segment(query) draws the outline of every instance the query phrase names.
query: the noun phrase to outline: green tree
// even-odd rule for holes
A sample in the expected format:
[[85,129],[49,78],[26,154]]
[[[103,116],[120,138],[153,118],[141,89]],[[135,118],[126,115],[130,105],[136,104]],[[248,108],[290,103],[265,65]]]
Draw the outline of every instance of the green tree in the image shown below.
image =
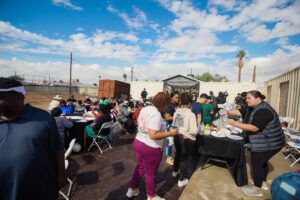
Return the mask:
[[242,81],[241,80],[241,71],[244,65],[244,63],[243,59],[246,55],[246,52],[244,50],[240,50],[236,56],[239,60],[238,60],[237,64],[238,68],[238,82]]
[[126,82],[127,76],[127,74],[125,72],[122,76],[124,80],[124,82]]
[[8,78],[18,81],[22,81],[25,79],[18,75],[13,75]]
[[206,73],[196,75],[195,78],[201,81],[208,82],[226,82],[229,80],[224,76],[222,76],[218,74],[213,75],[208,72],[204,72]]

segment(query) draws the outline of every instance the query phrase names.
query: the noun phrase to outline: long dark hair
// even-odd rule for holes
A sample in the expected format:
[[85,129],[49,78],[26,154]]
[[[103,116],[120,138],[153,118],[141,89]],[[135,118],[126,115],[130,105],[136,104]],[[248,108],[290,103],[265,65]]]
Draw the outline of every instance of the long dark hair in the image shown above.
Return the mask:
[[266,98],[265,95],[261,94],[262,93],[256,90],[251,90],[253,91],[249,91],[248,94],[250,94],[254,97],[257,98],[261,98],[259,99],[264,100]]

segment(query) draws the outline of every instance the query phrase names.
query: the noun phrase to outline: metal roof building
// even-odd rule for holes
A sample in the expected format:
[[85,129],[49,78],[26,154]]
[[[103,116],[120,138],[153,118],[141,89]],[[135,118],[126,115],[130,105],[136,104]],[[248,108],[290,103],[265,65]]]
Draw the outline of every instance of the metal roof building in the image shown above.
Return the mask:
[[299,104],[300,90],[300,65],[292,70],[289,71],[283,74],[273,78],[265,82],[264,87],[264,93],[267,97],[267,102],[271,104],[274,109],[280,114],[278,115],[284,116],[291,117],[295,119],[294,123],[290,126],[293,128],[298,128],[300,124],[300,108]]

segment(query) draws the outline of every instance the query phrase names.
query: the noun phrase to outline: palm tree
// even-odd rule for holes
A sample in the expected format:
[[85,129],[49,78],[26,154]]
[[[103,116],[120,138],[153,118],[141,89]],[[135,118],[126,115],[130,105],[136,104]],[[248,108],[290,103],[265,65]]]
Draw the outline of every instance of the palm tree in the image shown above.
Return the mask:
[[242,81],[241,80],[241,71],[244,65],[243,59],[246,55],[246,52],[244,50],[240,50],[236,56],[238,59],[239,57],[238,63],[237,61],[238,71],[239,69],[238,74],[238,82]]
[[127,74],[125,73],[123,74],[124,82],[126,82],[127,76]]

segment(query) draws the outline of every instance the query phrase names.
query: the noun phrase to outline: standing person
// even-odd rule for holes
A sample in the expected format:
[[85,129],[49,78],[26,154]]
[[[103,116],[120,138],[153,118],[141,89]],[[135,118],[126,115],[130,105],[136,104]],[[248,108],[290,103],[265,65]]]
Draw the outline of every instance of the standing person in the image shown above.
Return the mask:
[[207,98],[207,102],[204,104],[202,104],[203,116],[203,121],[204,125],[209,124],[209,126],[212,122],[212,117],[214,113],[213,105],[211,103],[211,98],[209,95]]
[[[266,102],[264,101],[265,97],[258,91],[253,90],[247,93],[246,101],[249,108],[245,116],[243,116],[243,123],[238,122],[229,118],[227,121],[228,124],[235,126],[245,131],[246,134],[249,138],[249,148],[251,155],[251,159],[252,177],[254,182],[254,186],[244,186],[241,191],[250,196],[263,196],[262,189],[267,189],[268,187],[266,183],[268,172],[268,161],[285,146],[285,138],[283,133],[278,115],[274,109]],[[229,114],[241,115],[241,113],[237,110],[233,111],[228,111],[228,115]]]
[[141,97],[145,103],[145,99],[146,99],[148,94],[146,90],[146,89],[145,87],[141,93]]
[[217,102],[216,97],[213,92],[214,91],[210,91],[209,93],[212,101],[214,112],[217,107]]
[[178,182],[178,186],[181,187],[185,186],[188,182],[187,169],[188,171],[188,161],[194,149],[195,142],[196,138],[195,136],[198,131],[196,119],[196,116],[192,113],[191,109],[193,100],[191,95],[187,93],[183,93],[181,96],[182,107],[177,109],[174,115],[173,124],[177,126],[179,130],[183,132],[183,135],[179,134],[174,137],[174,142],[176,150],[174,166],[172,176],[176,177],[179,173],[180,175]]
[[61,142],[55,120],[48,112],[34,107],[28,104],[24,105],[25,93],[24,87],[20,82],[6,78],[0,78],[0,163],[0,200],[21,200],[25,199],[36,200],[54,200],[58,199],[58,192],[61,187],[67,183],[64,162],[64,146]]
[[[171,98],[171,102],[165,112],[164,117],[166,121],[166,127],[168,132],[172,124],[173,120],[173,116],[175,112],[177,105],[178,107],[179,99],[180,97],[178,92],[172,92],[170,96]],[[175,164],[174,163],[174,160],[172,154],[172,146],[174,142],[173,141],[173,137],[168,137],[166,140],[166,155],[167,157],[166,162],[171,165]]]
[[137,162],[131,182],[130,187],[127,192],[126,196],[130,198],[134,196],[138,196],[139,192],[138,187],[139,183],[145,173],[146,191],[148,196],[147,200],[165,200],[155,194],[156,182],[156,177],[157,173],[162,157],[163,150],[162,152],[163,139],[178,134],[178,130],[171,128],[169,132],[165,132],[165,125],[161,113],[165,111],[170,102],[170,98],[163,92],[158,92],[154,97],[152,101],[152,105],[146,107],[141,110],[138,120],[139,127],[138,128],[138,133],[133,144]]
[[207,101],[208,95],[204,93],[202,93],[198,99],[197,100],[197,101],[192,104],[192,110],[191,108],[192,112],[196,115],[197,122],[197,126],[200,127],[203,119],[203,113],[202,104],[205,104]]

